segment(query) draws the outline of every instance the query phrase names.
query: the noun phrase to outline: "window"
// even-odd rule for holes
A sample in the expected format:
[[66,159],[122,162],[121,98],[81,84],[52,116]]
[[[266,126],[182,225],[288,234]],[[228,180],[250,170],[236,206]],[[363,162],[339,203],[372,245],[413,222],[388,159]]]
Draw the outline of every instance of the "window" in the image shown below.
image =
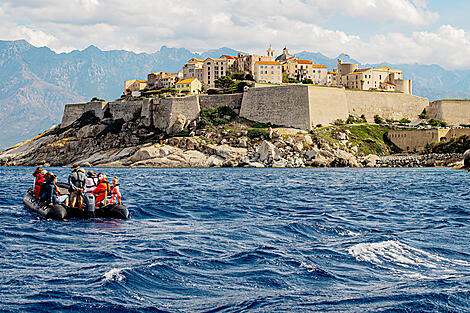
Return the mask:
[[271,74],[274,74],[274,71],[271,71]]

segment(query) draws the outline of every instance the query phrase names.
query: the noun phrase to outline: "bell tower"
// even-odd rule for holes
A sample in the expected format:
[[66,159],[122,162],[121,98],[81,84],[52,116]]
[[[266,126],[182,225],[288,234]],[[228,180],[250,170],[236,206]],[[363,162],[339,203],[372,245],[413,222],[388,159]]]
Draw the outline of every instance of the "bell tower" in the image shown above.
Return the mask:
[[273,50],[271,45],[270,45],[267,51],[267,55],[270,60],[273,61],[274,61],[274,50]]

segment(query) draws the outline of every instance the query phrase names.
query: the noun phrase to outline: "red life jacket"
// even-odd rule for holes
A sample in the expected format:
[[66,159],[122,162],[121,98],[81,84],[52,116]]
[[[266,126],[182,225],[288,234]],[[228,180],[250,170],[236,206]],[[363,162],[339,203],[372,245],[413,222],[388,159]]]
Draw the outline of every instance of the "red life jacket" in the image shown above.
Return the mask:
[[39,198],[40,196],[40,190],[41,186],[45,179],[44,179],[43,175],[39,173],[36,177],[34,187],[34,192],[35,196]]

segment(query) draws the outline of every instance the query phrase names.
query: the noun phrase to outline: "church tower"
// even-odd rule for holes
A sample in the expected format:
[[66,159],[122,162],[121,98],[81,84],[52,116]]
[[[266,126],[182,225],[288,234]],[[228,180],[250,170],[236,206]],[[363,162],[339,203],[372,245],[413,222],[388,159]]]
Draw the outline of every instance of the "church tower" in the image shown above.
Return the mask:
[[267,51],[267,55],[269,60],[274,61],[274,50],[273,50],[271,45],[270,45],[268,50]]

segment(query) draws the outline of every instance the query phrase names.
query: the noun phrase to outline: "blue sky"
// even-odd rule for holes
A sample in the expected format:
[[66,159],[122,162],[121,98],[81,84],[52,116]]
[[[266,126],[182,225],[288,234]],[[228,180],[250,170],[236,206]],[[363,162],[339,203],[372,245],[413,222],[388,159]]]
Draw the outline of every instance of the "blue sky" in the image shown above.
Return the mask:
[[364,63],[375,63],[380,62],[438,64],[449,69],[470,68],[470,22],[467,16],[470,9],[470,3],[462,0],[441,1],[433,0],[219,0],[186,1],[182,0],[135,0],[131,2],[124,0],[1,0],[0,5],[0,40],[25,39],[37,46],[47,46],[58,52],[83,49],[92,44],[104,49],[123,49],[138,52],[155,52],[163,45],[171,47],[184,47],[194,51],[201,51],[225,46],[253,53],[264,53],[270,42],[279,53],[285,44],[294,52],[306,51],[320,52],[332,58],[343,52]]

